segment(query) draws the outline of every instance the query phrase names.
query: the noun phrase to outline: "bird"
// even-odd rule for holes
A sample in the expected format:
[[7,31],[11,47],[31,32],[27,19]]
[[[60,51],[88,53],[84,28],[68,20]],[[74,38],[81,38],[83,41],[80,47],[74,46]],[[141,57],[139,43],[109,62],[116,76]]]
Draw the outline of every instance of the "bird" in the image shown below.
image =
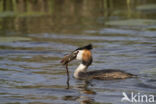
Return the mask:
[[93,48],[92,44],[88,44],[88,45],[81,47],[80,47],[73,51],[69,54],[65,55],[61,61],[61,62],[63,65],[67,65],[70,62],[75,59],[81,61],[80,65],[75,69],[73,76],[77,79],[89,79],[106,80],[123,79],[125,79],[129,78],[138,77],[135,75],[121,70],[115,69],[105,69],[101,70],[87,71],[88,67],[92,64],[93,60],[92,56],[92,52],[91,51]]

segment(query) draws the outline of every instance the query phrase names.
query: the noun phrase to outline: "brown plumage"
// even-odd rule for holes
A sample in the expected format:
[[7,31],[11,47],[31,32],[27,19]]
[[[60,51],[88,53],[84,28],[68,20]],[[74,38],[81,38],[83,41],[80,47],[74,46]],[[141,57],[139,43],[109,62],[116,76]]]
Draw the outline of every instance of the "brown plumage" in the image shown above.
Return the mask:
[[90,50],[84,50],[83,54],[82,55],[82,63],[87,66],[91,65],[92,61],[92,54]]
[[125,71],[110,69],[105,69],[103,70],[98,70],[86,72],[80,72],[79,74],[80,78],[78,79],[92,79],[105,80],[109,80],[120,79],[133,78],[138,76],[129,73],[123,72]]
[[82,56],[84,57],[82,57],[84,61],[87,61],[91,59],[92,57],[91,51],[87,50],[84,50],[83,55]]
[[70,62],[71,58],[70,59],[70,55],[65,55],[62,59],[60,63],[63,63],[61,64],[65,65]]
[[60,63],[62,63],[64,65],[68,64],[69,62],[75,59],[77,54],[78,54],[77,50],[76,52],[72,52],[72,53],[64,56]]

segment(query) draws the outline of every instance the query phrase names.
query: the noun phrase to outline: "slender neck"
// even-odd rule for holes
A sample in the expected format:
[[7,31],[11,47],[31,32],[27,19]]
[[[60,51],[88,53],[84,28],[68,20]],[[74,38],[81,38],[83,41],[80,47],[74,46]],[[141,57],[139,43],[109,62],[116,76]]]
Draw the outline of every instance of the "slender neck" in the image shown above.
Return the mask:
[[86,72],[88,67],[88,66],[85,65],[81,63],[76,69],[74,73],[74,77],[77,78],[79,78],[79,73],[82,72]]

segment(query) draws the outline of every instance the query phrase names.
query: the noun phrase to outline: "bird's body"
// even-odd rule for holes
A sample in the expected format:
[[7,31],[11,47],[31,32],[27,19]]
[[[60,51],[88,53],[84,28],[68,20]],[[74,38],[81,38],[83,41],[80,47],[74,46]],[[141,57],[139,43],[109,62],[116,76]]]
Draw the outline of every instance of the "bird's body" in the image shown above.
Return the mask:
[[93,79],[106,80],[121,79],[132,78],[137,76],[123,71],[122,70],[114,69],[105,69],[101,70],[87,71],[88,66],[84,65],[85,64],[80,64],[77,68],[74,73],[74,77],[78,79]]
[[103,80],[107,80],[122,79],[130,78],[137,77],[135,75],[128,73],[125,72],[121,70],[113,69],[105,69],[101,70],[97,70],[85,72],[79,72],[77,77],[75,78],[80,79],[94,79]]
[[88,45],[77,49],[69,55],[63,58],[61,62],[64,64],[65,64],[76,58],[77,60],[81,60],[82,62],[76,69],[74,73],[74,77],[78,79],[92,79],[107,80],[119,79],[123,79],[135,77],[137,76],[120,70],[114,69],[107,69],[101,70],[87,71],[87,68],[91,65],[92,61],[92,54],[90,50],[92,49],[92,45]]

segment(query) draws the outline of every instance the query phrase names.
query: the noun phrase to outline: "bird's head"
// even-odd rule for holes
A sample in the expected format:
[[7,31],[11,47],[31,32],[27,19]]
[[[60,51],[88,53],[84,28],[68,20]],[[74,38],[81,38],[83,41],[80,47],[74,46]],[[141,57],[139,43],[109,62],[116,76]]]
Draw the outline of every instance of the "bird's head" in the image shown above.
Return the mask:
[[91,54],[92,45],[90,44],[79,48],[78,48],[72,52],[72,53],[65,56],[64,57],[61,61],[62,64],[65,65],[69,63],[70,62],[75,59],[80,60],[83,62],[81,63],[87,66],[91,65],[92,61],[92,52]]

